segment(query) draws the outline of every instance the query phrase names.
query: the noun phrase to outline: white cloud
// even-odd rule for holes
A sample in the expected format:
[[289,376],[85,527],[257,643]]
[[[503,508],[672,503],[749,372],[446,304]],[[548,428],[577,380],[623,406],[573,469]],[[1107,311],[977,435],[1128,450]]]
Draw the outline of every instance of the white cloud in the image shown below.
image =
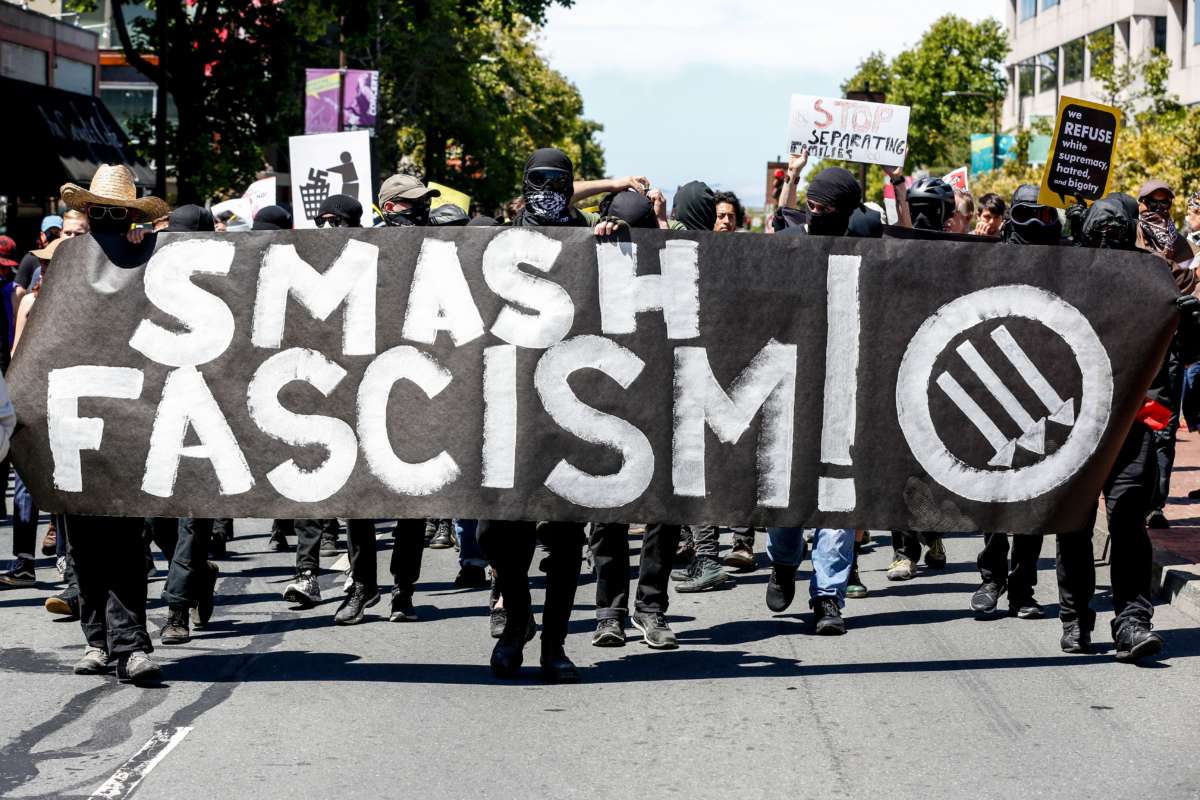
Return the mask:
[[1003,21],[1007,0],[922,0],[918,3],[898,3],[893,0],[859,0],[855,3],[771,0],[748,2],[729,0],[577,0],[573,8],[552,7],[541,38],[540,49],[554,67],[574,79],[599,73],[669,74],[689,66],[708,65],[749,69],[790,69],[848,76],[867,53],[880,49],[891,56],[916,41],[934,19],[949,12],[975,21],[993,16]]

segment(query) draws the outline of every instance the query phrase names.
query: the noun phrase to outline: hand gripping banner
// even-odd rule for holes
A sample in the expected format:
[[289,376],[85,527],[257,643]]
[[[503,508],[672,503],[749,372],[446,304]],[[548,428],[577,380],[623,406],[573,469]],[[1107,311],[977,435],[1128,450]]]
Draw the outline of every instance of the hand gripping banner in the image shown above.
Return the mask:
[[1174,284],[1161,260],[1139,253],[992,244],[639,231],[603,241],[584,229],[393,229],[149,235],[140,247],[85,235],[57,251],[7,377],[20,421],[12,456],[42,509],[127,516],[418,517],[739,523],[958,531],[1057,532],[1082,526],[1177,326]]

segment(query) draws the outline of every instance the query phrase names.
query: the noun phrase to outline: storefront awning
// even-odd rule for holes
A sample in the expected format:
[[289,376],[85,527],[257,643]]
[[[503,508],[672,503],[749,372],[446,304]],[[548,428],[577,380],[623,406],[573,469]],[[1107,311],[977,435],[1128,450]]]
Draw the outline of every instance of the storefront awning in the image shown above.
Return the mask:
[[0,172],[0,194],[31,196],[57,196],[62,183],[75,182],[86,187],[99,164],[125,164],[133,170],[137,184],[144,188],[152,188],[155,176],[145,163],[135,155],[122,129],[98,98],[6,78],[0,78],[0,95],[5,121],[0,127],[6,168]]

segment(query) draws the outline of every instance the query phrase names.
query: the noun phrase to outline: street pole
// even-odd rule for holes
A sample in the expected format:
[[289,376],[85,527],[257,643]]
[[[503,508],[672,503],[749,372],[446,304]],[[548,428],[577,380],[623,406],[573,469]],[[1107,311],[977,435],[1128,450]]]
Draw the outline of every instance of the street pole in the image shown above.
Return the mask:
[[999,95],[993,96],[993,172],[996,172],[999,168]]
[[155,16],[156,33],[158,38],[158,70],[157,101],[155,117],[155,160],[156,164],[155,195],[165,200],[167,196],[167,148],[166,144],[167,130],[167,27],[165,3],[159,3]]

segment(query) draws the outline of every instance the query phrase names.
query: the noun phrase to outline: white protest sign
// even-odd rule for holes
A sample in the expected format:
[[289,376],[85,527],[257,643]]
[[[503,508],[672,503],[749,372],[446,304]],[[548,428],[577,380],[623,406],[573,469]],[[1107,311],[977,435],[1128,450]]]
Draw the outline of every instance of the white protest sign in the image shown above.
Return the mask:
[[261,209],[276,203],[277,183],[277,178],[273,176],[258,180],[251,184],[242,197],[248,205],[252,219]]
[[964,192],[969,191],[969,179],[967,167],[960,167],[943,176],[943,180],[954,188],[955,190]]
[[357,198],[363,207],[365,223],[369,225],[372,202],[370,139],[366,130],[319,134],[289,137],[294,228],[299,229],[311,229],[316,227],[314,220],[324,199],[333,194],[345,194]]
[[803,148],[807,149],[811,157],[895,166],[902,166],[905,154],[910,107],[804,95],[792,95],[789,122],[789,153],[796,154]]

